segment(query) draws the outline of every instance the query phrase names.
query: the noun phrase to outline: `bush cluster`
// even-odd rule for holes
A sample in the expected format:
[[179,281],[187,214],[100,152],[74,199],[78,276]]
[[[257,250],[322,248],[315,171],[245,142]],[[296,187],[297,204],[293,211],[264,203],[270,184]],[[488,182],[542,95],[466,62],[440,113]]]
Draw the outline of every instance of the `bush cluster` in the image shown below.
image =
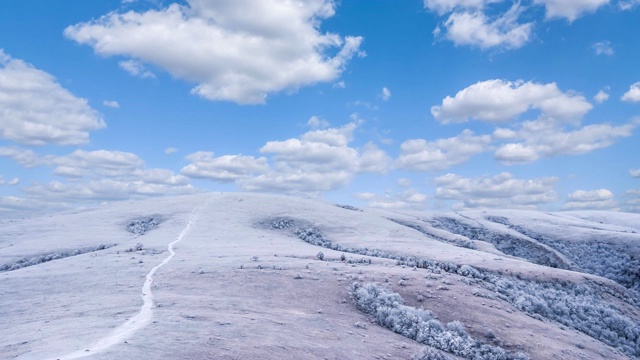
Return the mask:
[[637,306],[634,292],[615,293],[602,285],[592,284],[576,284],[571,282],[545,281],[519,278],[478,269],[465,265],[460,265],[448,262],[439,262],[404,254],[391,253],[376,249],[349,247],[334,243],[327,238],[315,227],[297,228],[295,220],[289,219],[290,227],[300,239],[312,244],[344,252],[396,260],[399,265],[426,269],[435,273],[445,272],[457,274],[494,293],[499,298],[513,305],[518,309],[536,318],[551,320],[584,333],[606,344],[619,349],[628,355],[640,358],[640,326],[605,298],[607,294]]
[[607,278],[617,282],[622,285],[640,294],[640,260],[628,254],[624,244],[618,244],[600,241],[586,241],[582,242],[574,241],[561,241],[544,236],[522,226],[511,224],[506,218],[494,216],[492,217],[487,217],[487,220],[502,224],[518,232],[554,249],[575,263],[584,272]]
[[126,227],[127,231],[137,235],[143,235],[150,231],[154,229],[161,223],[161,219],[158,217],[148,217],[144,218],[133,219],[128,221]]
[[96,247],[90,247],[72,250],[64,250],[52,253],[31,257],[26,257],[16,261],[16,262],[0,266],[0,272],[11,271],[26,267],[32,266],[51,261],[82,254],[106,249],[115,246],[116,244],[107,245],[101,244]]
[[468,359],[504,360],[513,359],[529,359],[522,353],[513,354],[500,347],[490,345],[472,338],[466,331],[464,326],[461,322],[455,321],[445,324],[441,323],[430,311],[407,306],[400,295],[390,291],[374,283],[361,284],[353,283],[351,289],[351,296],[359,310],[371,315],[376,323],[395,332],[425,345]]
[[497,249],[506,254],[522,258],[534,263],[554,268],[570,269],[570,264],[567,264],[563,259],[553,252],[541,245],[531,241],[507,234],[495,232],[481,226],[474,226],[452,218],[447,217],[433,218],[430,222],[433,227],[451,232],[452,233],[464,236],[472,240],[479,240],[493,244]]

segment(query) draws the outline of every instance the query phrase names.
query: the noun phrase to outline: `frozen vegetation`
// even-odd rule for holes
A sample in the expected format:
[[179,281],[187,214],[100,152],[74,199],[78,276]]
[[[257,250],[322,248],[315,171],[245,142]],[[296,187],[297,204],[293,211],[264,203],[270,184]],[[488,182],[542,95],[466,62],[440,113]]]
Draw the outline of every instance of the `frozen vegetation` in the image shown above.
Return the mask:
[[142,218],[132,219],[127,222],[126,228],[128,232],[138,235],[143,235],[159,226],[162,220],[158,217],[146,217]]
[[289,359],[362,358],[429,360],[466,359],[640,359],[640,300],[638,296],[640,239],[640,215],[609,213],[542,213],[530,211],[469,211],[454,213],[434,213],[364,209],[303,199],[253,194],[203,194],[110,205],[77,213],[3,222],[0,234],[0,315],[4,325],[0,330],[0,359],[70,359],[89,357],[101,360],[128,358],[241,358]]
[[584,242],[568,241],[561,241],[542,235],[522,226],[510,224],[508,220],[504,217],[493,216],[486,219],[506,226],[539,242],[554,248],[579,266],[580,270],[589,273],[611,279],[637,292],[640,292],[640,259],[628,254],[625,250],[626,244],[617,244],[600,240]]
[[72,250],[62,250],[45,254],[23,258],[11,263],[0,266],[0,272],[5,271],[11,271],[26,267],[32,266],[55,260],[57,260],[69,257],[102,250],[110,248],[117,244],[113,244],[105,245],[106,244],[101,244],[95,247],[88,247]]
[[[511,304],[518,309],[538,319],[547,319],[577,330],[620,350],[629,355],[640,358],[640,325],[609,303],[605,294],[617,297],[635,307],[639,305],[637,297],[633,292],[621,292],[596,284],[584,284],[578,285],[571,282],[546,281],[536,280],[479,270],[470,266],[451,263],[445,263],[419,258],[408,254],[391,253],[376,249],[346,247],[331,241],[316,228],[307,226],[304,221],[287,218],[278,218],[271,221],[270,225],[271,229],[290,230],[300,239],[311,244],[342,252],[397,260],[398,264],[428,270],[435,273],[446,272],[464,276],[471,283],[490,291],[492,295]],[[489,233],[481,229],[459,226],[454,233],[458,234],[462,233],[472,237],[485,238],[485,236],[471,235],[469,231],[474,234]],[[386,292],[378,289],[374,284],[365,288],[373,294],[382,293],[381,298],[386,298]],[[372,309],[361,306],[359,297],[354,297],[360,308],[372,315]],[[391,294],[390,298],[396,299],[396,295]]]
[[446,324],[441,323],[430,311],[407,306],[400,295],[373,283],[362,284],[355,282],[351,288],[351,296],[359,310],[372,316],[376,323],[406,337],[428,346],[466,359],[505,360],[517,359],[522,360],[529,358],[522,353],[512,354],[499,347],[493,346],[474,339],[467,333],[463,324],[458,321],[453,321]]

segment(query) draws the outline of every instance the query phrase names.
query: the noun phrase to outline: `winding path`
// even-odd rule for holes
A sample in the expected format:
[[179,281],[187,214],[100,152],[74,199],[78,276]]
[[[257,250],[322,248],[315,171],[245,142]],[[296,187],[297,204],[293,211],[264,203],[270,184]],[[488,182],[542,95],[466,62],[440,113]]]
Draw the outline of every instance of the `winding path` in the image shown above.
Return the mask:
[[146,276],[142,289],[142,294],[143,304],[138,313],[123,324],[112,331],[112,333],[96,342],[89,347],[61,356],[52,358],[51,360],[66,360],[77,359],[97,354],[102,352],[117,344],[121,344],[139,330],[143,328],[151,322],[153,315],[154,296],[151,287],[154,280],[155,273],[175,256],[174,246],[184,239],[197,219],[202,208],[207,205],[208,201],[193,210],[186,226],[174,241],[168,244],[168,250],[170,254],[159,264],[154,267]]

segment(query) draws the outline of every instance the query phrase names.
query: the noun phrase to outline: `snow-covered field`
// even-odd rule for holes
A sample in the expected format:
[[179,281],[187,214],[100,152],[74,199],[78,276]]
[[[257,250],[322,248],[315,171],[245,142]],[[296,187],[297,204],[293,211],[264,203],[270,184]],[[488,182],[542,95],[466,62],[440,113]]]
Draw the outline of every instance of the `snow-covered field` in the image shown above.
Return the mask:
[[7,359],[303,359],[437,359],[442,358],[515,359],[613,359],[640,358],[640,214],[601,212],[466,211],[457,213],[398,212],[342,207],[318,201],[268,195],[232,193],[199,195],[109,204],[96,209],[29,219],[0,220],[0,358]]

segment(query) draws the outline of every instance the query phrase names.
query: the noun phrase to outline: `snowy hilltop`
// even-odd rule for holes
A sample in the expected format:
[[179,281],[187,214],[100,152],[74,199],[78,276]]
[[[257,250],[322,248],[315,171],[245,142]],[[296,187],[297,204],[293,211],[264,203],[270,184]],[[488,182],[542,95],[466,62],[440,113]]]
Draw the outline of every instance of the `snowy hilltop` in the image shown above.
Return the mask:
[[509,210],[480,210],[453,212],[390,211],[331,204],[319,201],[270,195],[233,193],[196,195],[109,204],[95,209],[28,219],[0,221],[0,359],[415,359],[640,359],[640,214],[609,212],[545,212]]

